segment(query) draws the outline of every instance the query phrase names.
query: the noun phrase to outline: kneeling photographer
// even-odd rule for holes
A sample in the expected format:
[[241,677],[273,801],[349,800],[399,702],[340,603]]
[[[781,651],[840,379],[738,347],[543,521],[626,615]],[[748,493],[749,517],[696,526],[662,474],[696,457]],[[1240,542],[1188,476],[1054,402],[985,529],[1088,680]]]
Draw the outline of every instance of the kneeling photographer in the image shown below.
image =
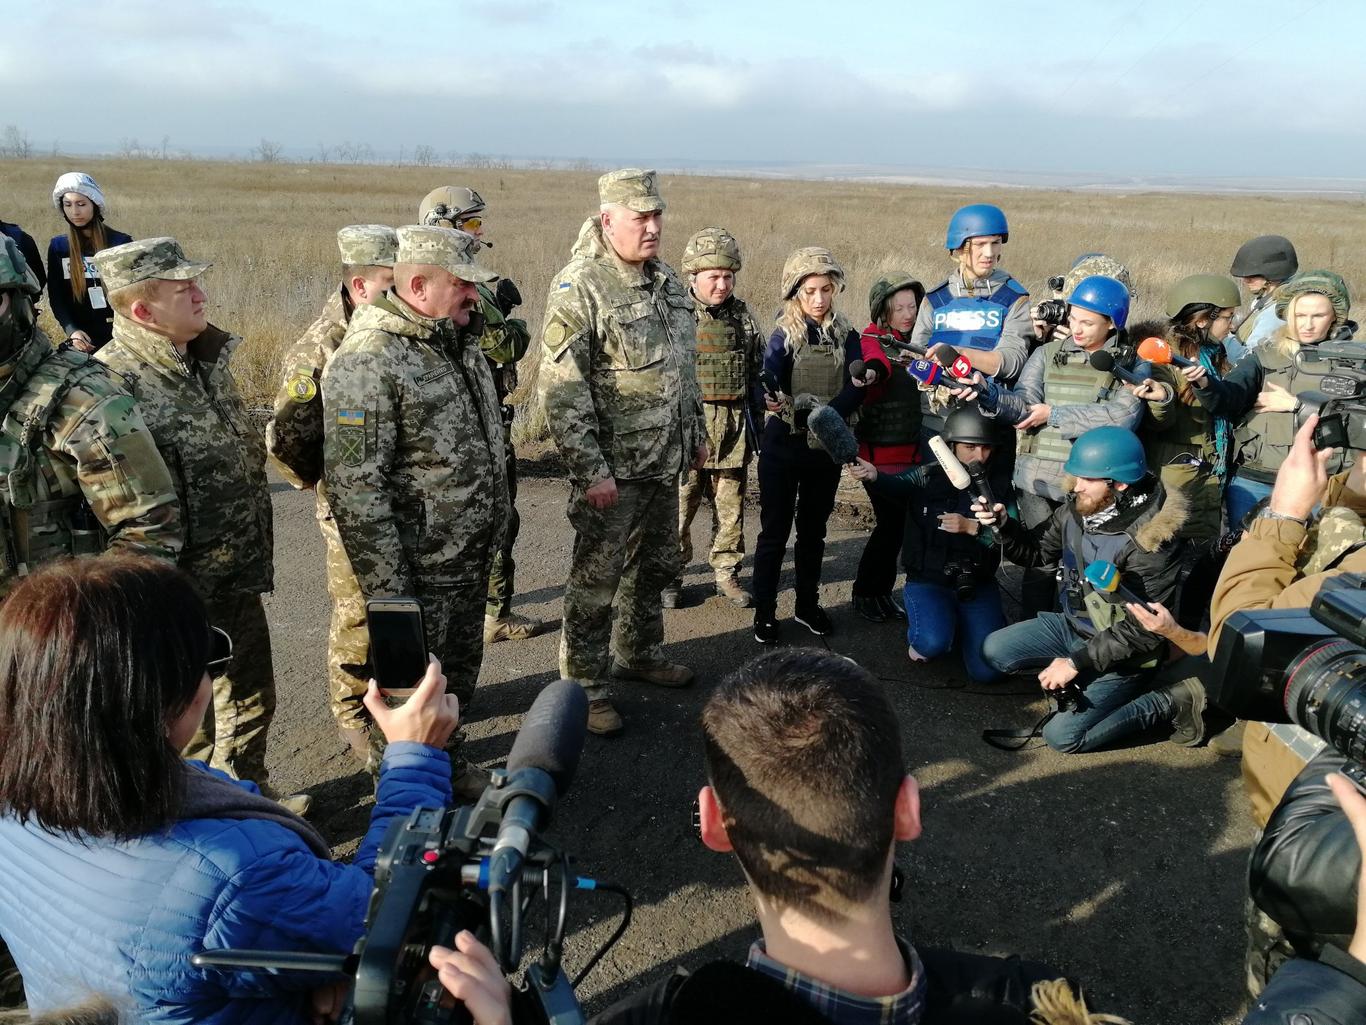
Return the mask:
[[1280,962],[1293,955],[1316,957],[1328,946],[1342,946],[1353,928],[1353,885],[1361,861],[1349,825],[1330,794],[1324,777],[1338,770],[1360,774],[1366,753],[1360,710],[1366,696],[1366,532],[1361,519],[1366,510],[1366,456],[1356,411],[1346,410],[1344,431],[1356,452],[1352,470],[1329,479],[1325,470],[1335,452],[1323,440],[1319,417],[1310,417],[1300,428],[1279,473],[1268,505],[1230,554],[1214,595],[1210,648],[1219,689],[1212,697],[1224,710],[1250,720],[1245,739],[1244,778],[1258,824],[1266,827],[1250,864],[1248,983],[1255,995]]

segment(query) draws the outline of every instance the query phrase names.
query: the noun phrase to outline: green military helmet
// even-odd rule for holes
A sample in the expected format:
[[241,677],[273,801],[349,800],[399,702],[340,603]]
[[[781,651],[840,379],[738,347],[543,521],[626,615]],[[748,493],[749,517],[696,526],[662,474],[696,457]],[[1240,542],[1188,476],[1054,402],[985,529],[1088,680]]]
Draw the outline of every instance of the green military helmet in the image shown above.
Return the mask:
[[949,413],[945,420],[941,435],[946,442],[953,444],[997,445],[1000,441],[996,421],[984,415],[976,403],[971,403],[959,406]]
[[1144,479],[1148,472],[1143,444],[1131,430],[1117,426],[1103,426],[1086,431],[1075,440],[1064,466],[1064,471],[1075,477],[1135,484]]
[[0,289],[21,289],[33,297],[41,293],[35,274],[28,266],[13,239],[6,235],[0,235],[0,240],[4,244],[0,248]]
[[741,269],[742,261],[739,243],[727,229],[712,226],[701,229],[690,237],[684,249],[681,268],[684,273],[690,274],[710,269],[719,269],[737,272]]
[[782,268],[781,281],[781,293],[784,300],[793,298],[803,278],[814,275],[828,275],[836,281],[839,291],[843,291],[845,284],[844,271],[828,248],[816,246],[808,246],[796,249],[789,255]]
[[1166,295],[1166,311],[1169,318],[1176,319],[1190,306],[1210,306],[1217,309],[1236,308],[1241,304],[1241,296],[1235,283],[1226,276],[1214,274],[1197,274],[1183,278],[1170,287]]
[[1062,292],[1063,296],[1070,296],[1083,279],[1093,276],[1104,276],[1120,281],[1128,291],[1131,303],[1135,302],[1137,297],[1128,268],[1114,258],[1102,253],[1087,253],[1077,258],[1065,278]]
[[869,297],[870,320],[876,323],[880,321],[886,305],[893,295],[905,289],[912,289],[916,294],[917,304],[923,301],[925,290],[920,281],[908,272],[894,272],[877,279],[870,288]]
[[1325,295],[1332,302],[1335,318],[1333,327],[1334,331],[1347,321],[1350,308],[1350,295],[1344,279],[1335,272],[1324,269],[1306,271],[1279,286],[1274,293],[1276,315],[1283,320],[1290,302],[1299,295],[1313,293]]

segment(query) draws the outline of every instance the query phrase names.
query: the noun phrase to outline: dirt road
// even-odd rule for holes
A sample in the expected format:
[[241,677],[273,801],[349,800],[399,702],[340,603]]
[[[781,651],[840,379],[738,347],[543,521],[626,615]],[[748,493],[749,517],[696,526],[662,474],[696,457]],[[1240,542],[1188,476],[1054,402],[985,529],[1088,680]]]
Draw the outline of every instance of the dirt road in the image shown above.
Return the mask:
[[[924,837],[899,851],[908,897],[895,909],[901,931],[917,943],[1024,956],[1054,963],[1085,984],[1096,1006],[1147,1025],[1236,1022],[1241,1004],[1245,860],[1252,833],[1235,763],[1159,742],[1101,754],[1062,756],[1041,748],[1011,754],[986,747],[977,736],[982,727],[1029,725],[1045,710],[1031,686],[1011,684],[991,693],[937,688],[962,682],[961,669],[947,661],[911,670],[900,630],[859,620],[848,606],[849,582],[864,540],[861,530],[831,530],[822,597],[838,628],[830,644],[886,678],[904,728],[909,761],[924,790]],[[618,740],[589,737],[573,791],[557,810],[553,833],[585,874],[626,884],[638,902],[633,926],[579,990],[591,1009],[673,969],[720,957],[740,957],[757,933],[737,864],[700,846],[690,826],[691,804],[702,777],[698,716],[711,682],[756,651],[749,615],[708,594],[709,571],[699,562],[688,576],[695,604],[665,614],[670,655],[696,669],[699,683],[685,692],[623,686],[616,695],[628,729]],[[317,822],[342,855],[351,853],[369,818],[369,780],[343,752],[326,708],[324,670],[328,607],[312,499],[275,482],[277,590],[268,601],[280,698],[269,757],[276,784],[314,794]],[[517,645],[501,643],[486,653],[470,729],[470,756],[491,767],[505,758],[523,711],[555,673],[558,632]],[[545,617],[559,615],[569,550],[564,484],[531,471],[522,484],[517,608]],[[617,922],[610,898],[588,895],[573,907],[566,960],[572,974]],[[788,643],[821,643],[799,628],[788,621]],[[758,514],[747,517],[751,547]],[[779,615],[791,614],[789,589]],[[699,527],[696,549],[707,550]]]

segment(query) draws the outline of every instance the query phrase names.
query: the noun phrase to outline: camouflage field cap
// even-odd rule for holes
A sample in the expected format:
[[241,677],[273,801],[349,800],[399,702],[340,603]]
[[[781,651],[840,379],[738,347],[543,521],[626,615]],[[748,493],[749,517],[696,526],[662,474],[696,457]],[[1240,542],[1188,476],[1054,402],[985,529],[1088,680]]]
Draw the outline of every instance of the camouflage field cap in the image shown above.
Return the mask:
[[402,264],[420,264],[440,266],[456,277],[466,282],[483,283],[495,281],[499,276],[496,272],[478,264],[475,258],[484,245],[471,234],[454,229],[422,225],[411,225],[399,228],[397,232],[398,245],[396,262]]
[[31,295],[37,295],[41,293],[36,277],[26,262],[13,239],[6,235],[0,235],[0,289],[21,289]]
[[618,204],[639,213],[647,213],[666,210],[666,205],[659,193],[656,172],[652,169],[625,168],[606,173],[599,178],[598,185],[601,204]]
[[741,254],[737,240],[725,229],[718,227],[706,227],[695,233],[688,241],[684,249],[681,268],[687,274],[709,269],[740,271],[742,264]]
[[197,278],[213,265],[209,263],[188,261],[178,241],[170,237],[157,237],[132,242],[100,251],[93,259],[106,289],[111,293],[149,279],[174,280],[186,280]]
[[377,266],[392,267],[395,262],[398,243],[397,232],[391,227],[373,224],[343,226],[337,233],[337,242],[343,264],[355,266]]

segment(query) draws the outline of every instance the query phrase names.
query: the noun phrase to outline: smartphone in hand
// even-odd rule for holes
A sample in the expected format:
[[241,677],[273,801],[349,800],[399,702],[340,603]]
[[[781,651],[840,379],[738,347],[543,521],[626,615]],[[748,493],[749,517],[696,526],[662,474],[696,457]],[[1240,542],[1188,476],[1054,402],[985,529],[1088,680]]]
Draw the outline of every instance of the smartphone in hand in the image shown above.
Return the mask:
[[410,697],[425,674],[428,662],[428,648],[421,604],[416,598],[397,596],[369,599],[366,604],[371,674],[386,697]]

